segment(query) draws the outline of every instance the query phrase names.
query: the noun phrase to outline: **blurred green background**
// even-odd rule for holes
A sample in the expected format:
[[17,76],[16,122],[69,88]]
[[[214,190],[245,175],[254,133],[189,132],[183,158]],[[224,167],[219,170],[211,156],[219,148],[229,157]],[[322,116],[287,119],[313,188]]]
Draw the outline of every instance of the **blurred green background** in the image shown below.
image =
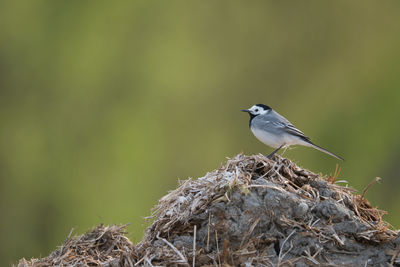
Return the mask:
[[[344,157],[340,178],[350,181],[351,185],[360,191],[377,175],[383,178],[381,183],[373,186],[367,194],[372,204],[390,212],[385,218],[396,227],[400,227],[399,196],[400,180],[396,170],[400,162],[400,1],[67,1],[0,1],[0,239],[0,266],[8,265],[20,258],[45,256],[63,242],[72,227],[79,234],[102,222],[109,224],[130,222],[130,237],[139,242],[146,224],[143,219],[161,196],[176,187],[178,179],[202,176],[239,152],[267,154],[272,151],[254,138],[248,128],[248,115],[239,111],[257,103],[270,105],[306,133],[318,144]],[[334,172],[337,160],[310,148],[295,148],[285,154],[303,167],[326,174]]]

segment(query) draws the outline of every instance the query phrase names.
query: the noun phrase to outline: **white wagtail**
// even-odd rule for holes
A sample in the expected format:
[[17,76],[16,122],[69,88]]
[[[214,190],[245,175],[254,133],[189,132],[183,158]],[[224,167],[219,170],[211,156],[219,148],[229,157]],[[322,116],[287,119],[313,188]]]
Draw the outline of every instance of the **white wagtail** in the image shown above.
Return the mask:
[[276,112],[268,106],[261,104],[257,104],[248,109],[242,110],[243,112],[247,112],[250,116],[249,126],[252,132],[258,140],[267,145],[276,149],[266,157],[270,158],[283,147],[287,147],[293,145],[301,145],[315,148],[336,158],[344,161],[344,159],[327,150],[312,143],[309,137],[308,137],[301,131],[294,126],[285,118]]

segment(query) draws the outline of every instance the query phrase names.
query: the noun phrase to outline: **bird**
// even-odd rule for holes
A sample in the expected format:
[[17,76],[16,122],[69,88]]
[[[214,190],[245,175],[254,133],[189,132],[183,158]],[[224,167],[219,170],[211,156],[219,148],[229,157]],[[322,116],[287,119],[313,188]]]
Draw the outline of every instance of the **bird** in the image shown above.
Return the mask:
[[313,143],[309,137],[307,136],[284,117],[268,106],[263,104],[255,104],[251,108],[242,110],[243,112],[247,112],[250,116],[249,125],[250,129],[256,138],[263,143],[275,149],[272,153],[266,156],[271,159],[281,148],[286,148],[293,145],[300,145],[314,148],[338,159],[344,161],[343,158]]

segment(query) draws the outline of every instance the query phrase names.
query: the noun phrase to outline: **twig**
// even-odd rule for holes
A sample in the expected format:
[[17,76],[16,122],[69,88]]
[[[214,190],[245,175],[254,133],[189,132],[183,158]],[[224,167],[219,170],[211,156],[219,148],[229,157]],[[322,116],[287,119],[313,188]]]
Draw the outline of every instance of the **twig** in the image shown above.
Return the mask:
[[126,261],[126,266],[128,264],[129,267],[134,267],[134,265],[131,258],[129,257],[124,256],[124,260]]
[[108,249],[106,252],[107,255],[113,250],[115,246],[119,241],[118,239],[115,239],[113,243]]
[[282,255],[282,260],[283,260],[293,247],[293,243],[291,242],[290,241],[290,246],[288,250]]
[[209,213],[208,224],[208,228],[207,239],[207,243],[206,247],[208,253],[209,250],[209,246],[210,236],[210,229],[211,217],[211,213]]
[[335,232],[332,236],[341,246],[344,246],[344,243]]
[[359,255],[359,252],[354,252],[342,250],[339,250],[331,249],[330,252],[335,253],[341,254],[352,255]]
[[220,255],[218,243],[218,239],[217,230],[215,230],[215,234],[216,242],[217,251],[219,266],[221,266]]
[[244,236],[241,242],[239,247],[242,248],[242,246],[244,242],[251,234],[252,233],[259,222],[260,220],[260,218],[257,218],[250,227],[248,231]]
[[182,261],[181,263],[185,264],[186,265],[190,265],[187,262],[186,258],[183,256],[181,252],[168,241],[166,239],[159,237],[159,233],[158,231],[156,238],[157,236],[157,239],[161,240],[167,244],[171,249],[173,249],[176,254],[180,257]]
[[151,251],[147,251],[145,255],[138,261],[136,263],[134,266],[138,266],[141,262],[145,260],[145,258],[147,258],[150,252]]
[[305,253],[307,256],[308,257],[302,256],[303,257],[308,260],[312,262],[313,264],[317,265],[320,263],[314,259],[309,253],[308,251],[305,251]]
[[64,241],[62,245],[60,250],[61,252],[62,255],[63,253],[63,251],[67,242],[70,238],[74,230],[74,228],[72,228]]
[[149,266],[154,267],[154,265],[152,265],[151,261],[147,258],[144,259],[144,260]]
[[[222,257],[222,261],[223,263],[227,263],[228,257],[229,251],[228,253],[229,240],[225,239],[224,240],[223,244]],[[232,262],[234,262],[233,260]]]
[[341,169],[337,163],[336,165],[335,171],[333,175],[333,176],[328,177],[328,182],[332,184],[334,184],[336,181],[341,171]]
[[64,242],[65,244],[67,240],[70,239],[71,236],[74,230],[74,228],[72,228],[66,238]]
[[266,185],[252,184],[254,185],[249,185],[246,187],[251,188],[258,188],[256,187],[267,188],[274,189],[281,192],[286,192],[285,190],[276,186]]
[[392,264],[389,266],[394,266],[395,261],[399,255],[400,253],[400,249],[396,252],[398,253],[394,253],[391,260],[390,264]]
[[291,248],[289,248],[289,249],[283,256],[282,258],[282,253],[284,246],[287,241],[295,232],[295,230],[294,230],[283,240],[278,257],[278,262],[277,266],[280,266],[281,261],[286,254],[290,251]]
[[314,263],[315,265],[319,265],[319,263],[315,258],[323,249],[324,248],[320,248],[313,254],[315,255],[311,255],[309,249],[305,250],[305,255],[306,253],[307,257],[304,257]]
[[192,266],[195,267],[196,249],[196,238],[197,232],[196,234],[197,228],[196,224],[195,226],[194,224],[194,230],[193,245],[193,259]]
[[321,219],[317,219],[317,220],[313,222],[310,226],[311,228],[315,226],[320,220]]
[[370,187],[375,183],[380,181],[382,179],[379,177],[375,177],[366,187],[363,191],[361,197],[362,200],[364,197],[364,196]]

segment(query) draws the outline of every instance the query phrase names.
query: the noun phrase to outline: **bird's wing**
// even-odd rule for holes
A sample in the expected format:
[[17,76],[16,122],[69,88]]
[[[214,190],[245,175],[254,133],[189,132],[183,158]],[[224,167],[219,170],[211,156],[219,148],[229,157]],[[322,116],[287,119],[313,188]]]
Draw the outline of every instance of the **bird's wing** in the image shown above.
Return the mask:
[[300,137],[306,140],[306,141],[310,141],[310,138],[303,133],[303,132],[298,129],[292,124],[284,117],[276,112],[275,113],[277,118],[278,116],[279,120],[274,122],[275,125],[290,134],[292,134]]
[[287,132],[291,134],[296,135],[307,140],[308,141],[310,141],[310,138],[307,136],[301,131],[291,124],[286,124],[283,129]]
[[274,124],[278,127],[279,127],[286,132],[290,134],[295,135],[306,140],[306,141],[310,141],[310,138],[303,133],[303,132],[298,129],[293,125],[289,123],[289,124],[282,122],[274,122]]

